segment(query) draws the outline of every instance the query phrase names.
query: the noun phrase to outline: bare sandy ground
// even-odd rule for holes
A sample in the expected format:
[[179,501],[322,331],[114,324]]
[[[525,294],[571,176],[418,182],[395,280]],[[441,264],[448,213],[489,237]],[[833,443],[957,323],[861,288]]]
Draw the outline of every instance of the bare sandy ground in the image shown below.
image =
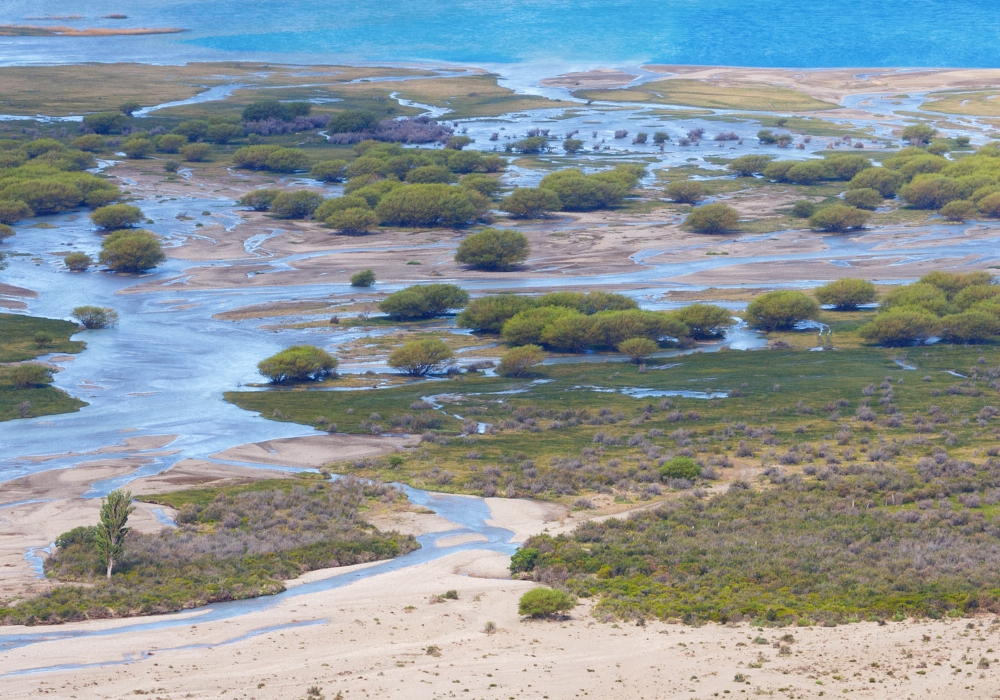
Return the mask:
[[[1000,674],[993,649],[1000,643],[997,627],[988,620],[848,625],[832,628],[753,629],[745,625],[689,627],[661,622],[604,624],[591,617],[587,601],[562,622],[524,621],[517,616],[517,600],[533,583],[461,575],[478,560],[506,560],[499,554],[459,552],[411,569],[385,574],[339,588],[287,598],[255,616],[200,623],[197,614],[184,614],[185,624],[167,629],[146,629],[109,637],[55,640],[2,654],[0,674],[53,666],[139,659],[128,665],[77,668],[3,678],[4,698],[36,697],[40,694],[83,700],[149,695],[166,699],[234,697],[273,700],[303,697],[309,687],[318,686],[325,698],[474,698],[479,699],[604,697],[649,699],[740,697],[759,694],[801,698],[842,696],[870,698],[996,698]],[[434,604],[431,600],[449,588],[458,591],[458,599]],[[95,630],[121,626],[124,621],[101,621],[85,626]],[[485,633],[487,621],[496,624],[496,633]],[[61,626],[61,632],[80,628],[79,624]],[[980,658],[988,659],[989,668],[979,668]]]
[[540,85],[548,87],[562,87],[570,89],[582,89],[615,88],[624,87],[638,76],[614,69],[595,69],[581,72],[572,72],[541,80]]
[[865,69],[861,68],[804,70],[798,69],[751,68],[705,66],[667,65],[644,65],[647,70],[687,79],[706,79],[737,82],[761,82],[793,88],[822,100],[839,102],[847,95],[862,93],[900,93],[969,88],[993,88],[1000,83],[1000,69],[935,69],[919,70],[892,68]]
[[332,434],[282,439],[239,445],[209,456],[218,459],[309,468],[319,468],[330,463],[386,454],[407,446],[419,444],[419,436],[401,437]]

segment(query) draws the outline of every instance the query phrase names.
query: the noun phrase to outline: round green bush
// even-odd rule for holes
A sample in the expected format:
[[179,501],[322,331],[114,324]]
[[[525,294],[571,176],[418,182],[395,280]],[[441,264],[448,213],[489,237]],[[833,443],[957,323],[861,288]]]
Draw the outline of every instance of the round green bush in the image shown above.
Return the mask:
[[411,376],[424,376],[438,370],[453,357],[453,352],[444,342],[436,338],[426,338],[421,340],[408,342],[390,352],[387,363],[391,367]]
[[310,345],[299,345],[290,347],[258,363],[258,371],[272,383],[282,383],[290,381],[316,381],[334,373],[338,363],[335,358],[323,349]]
[[667,198],[674,202],[689,204],[695,204],[708,195],[708,190],[704,185],[696,181],[680,180],[682,181],[672,182],[666,187],[665,192]]
[[326,182],[337,182],[344,181],[346,177],[347,162],[343,160],[327,160],[314,163],[310,171],[310,175],[312,178]]
[[117,323],[119,318],[117,312],[113,309],[109,307],[101,307],[88,305],[74,308],[71,315],[86,329],[100,329],[114,327]]
[[549,189],[535,188],[517,188],[503,198],[500,204],[500,209],[510,214],[513,218],[522,219],[534,219],[541,218],[560,209],[561,205],[558,195]]
[[731,230],[737,226],[739,219],[738,212],[730,206],[720,203],[712,203],[695,208],[687,217],[684,222],[684,226],[695,232],[714,234],[724,233]]
[[370,233],[377,225],[377,218],[374,212],[367,208],[355,207],[340,210],[332,213],[325,220],[326,225],[344,235],[362,235]]
[[977,207],[973,202],[966,200],[954,200],[944,205],[941,210],[942,216],[950,221],[961,222],[975,217],[978,213]]
[[237,205],[246,207],[254,211],[269,211],[274,200],[281,192],[281,190],[270,188],[263,188],[254,190],[243,195],[237,200]]
[[545,357],[541,347],[531,344],[513,348],[504,353],[497,368],[497,375],[511,377],[524,377],[531,368],[541,363]]
[[351,286],[356,287],[370,287],[374,285],[376,281],[376,275],[372,269],[368,268],[354,274],[350,279]]
[[869,212],[850,206],[839,204],[834,204],[818,210],[809,218],[809,226],[815,230],[834,232],[843,232],[857,228],[862,228],[871,216]]
[[819,314],[819,306],[816,301],[802,292],[787,290],[781,290],[767,293],[755,299],[747,308],[746,315],[750,326],[769,332],[774,331],[785,331],[793,329],[796,323],[809,319],[813,319]]
[[892,347],[918,344],[935,335],[939,328],[938,319],[926,310],[912,307],[903,307],[880,313],[871,321],[858,329],[859,335],[865,340],[879,345]]
[[456,324],[460,327],[469,328],[474,331],[494,333],[500,333],[504,323],[511,318],[522,311],[536,306],[534,298],[508,293],[482,297],[472,300],[456,319]]
[[158,238],[152,232],[142,229],[133,230],[123,229],[112,233],[104,239],[100,256],[100,262],[116,272],[135,273],[144,272],[154,267],[167,258],[162,251]]
[[535,588],[523,595],[520,599],[518,609],[519,614],[538,619],[551,617],[570,611],[578,604],[575,597],[565,592],[547,588]]
[[851,189],[844,193],[844,201],[849,205],[859,209],[870,210],[875,210],[882,204],[883,198],[879,191],[872,188],[861,188],[857,189]]
[[305,219],[311,217],[323,200],[322,196],[314,192],[306,190],[297,190],[295,191],[283,191],[276,195],[270,204],[270,212],[276,217],[282,219]]
[[313,218],[320,221],[325,221],[333,214],[348,209],[370,209],[367,200],[362,197],[355,195],[347,195],[339,197],[333,197],[323,200],[322,202],[313,213]]
[[125,204],[115,204],[99,207],[89,216],[96,227],[106,230],[115,230],[129,228],[143,221],[145,216],[139,207]]
[[514,269],[528,257],[530,250],[527,238],[523,233],[512,229],[498,229],[490,227],[469,235],[460,244],[455,255],[455,261],[477,270],[490,271],[508,271]]
[[450,310],[463,307],[469,300],[468,294],[458,286],[451,284],[426,284],[412,286],[390,295],[379,304],[379,309],[394,319],[411,320],[434,317]]
[[855,278],[843,278],[829,283],[820,287],[815,290],[816,297],[821,304],[833,306],[836,310],[843,311],[855,310],[861,305],[874,302],[876,298],[876,289],[873,283],[866,280]]
[[188,141],[187,137],[177,134],[164,134],[156,138],[155,143],[157,149],[162,152],[173,154],[178,153],[180,148],[186,145]]
[[73,252],[65,256],[64,263],[69,270],[81,272],[87,270],[93,263],[93,259],[88,255],[82,252]]
[[133,159],[143,159],[154,151],[154,144],[150,139],[141,137],[134,137],[126,140],[120,145],[128,158]]
[[693,458],[682,457],[675,457],[664,463],[659,469],[661,479],[682,479],[693,480],[699,476],[701,469]]
[[692,304],[681,308],[674,312],[673,316],[687,326],[691,337],[697,340],[708,340],[715,339],[723,335],[726,328],[737,323],[729,310],[715,305],[703,304]]
[[202,143],[193,143],[181,147],[179,151],[184,160],[190,162],[203,162],[208,160],[211,153],[211,148],[208,144]]
[[884,198],[895,197],[899,184],[899,175],[894,171],[885,167],[870,167],[859,172],[848,182],[848,189],[874,189]]
[[659,349],[659,345],[654,341],[648,338],[642,337],[633,337],[619,343],[617,347],[618,352],[628,357],[630,361],[636,364],[640,364],[651,356]]
[[815,214],[818,208],[817,204],[809,200],[799,200],[795,202],[790,211],[790,215],[797,218],[808,218]]
[[13,237],[15,233],[14,229],[10,226],[6,224],[0,224],[0,243],[2,243],[9,238]]

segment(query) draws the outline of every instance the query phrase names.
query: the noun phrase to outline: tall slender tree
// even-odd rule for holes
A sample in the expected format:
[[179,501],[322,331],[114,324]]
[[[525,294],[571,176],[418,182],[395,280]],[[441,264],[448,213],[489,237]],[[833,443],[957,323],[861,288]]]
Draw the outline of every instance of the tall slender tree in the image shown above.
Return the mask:
[[110,581],[115,564],[119,562],[123,555],[125,538],[130,530],[126,525],[129,516],[136,508],[130,504],[132,500],[131,493],[127,491],[115,490],[108,494],[107,499],[103,500],[100,513],[100,522],[97,529],[96,546],[101,561],[106,567],[106,576]]

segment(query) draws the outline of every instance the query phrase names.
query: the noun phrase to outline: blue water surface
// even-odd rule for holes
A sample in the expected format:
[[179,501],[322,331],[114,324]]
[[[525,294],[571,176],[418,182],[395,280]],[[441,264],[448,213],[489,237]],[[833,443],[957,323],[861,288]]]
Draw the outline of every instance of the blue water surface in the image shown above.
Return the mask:
[[[125,60],[162,63],[233,58],[312,62],[365,61],[375,62],[438,61],[466,64],[540,63],[564,67],[665,63],[815,68],[836,67],[1000,67],[1000,3],[983,0],[816,0],[804,4],[770,0],[476,0],[382,0],[376,3],[334,0],[155,0],[133,3],[116,0],[6,0],[0,4],[0,23],[57,24],[79,27],[181,27],[191,31],[174,35],[98,38],[5,37],[0,43],[0,64]],[[83,18],[43,20],[39,17],[77,14]],[[127,20],[106,19],[110,13],[128,13]]]

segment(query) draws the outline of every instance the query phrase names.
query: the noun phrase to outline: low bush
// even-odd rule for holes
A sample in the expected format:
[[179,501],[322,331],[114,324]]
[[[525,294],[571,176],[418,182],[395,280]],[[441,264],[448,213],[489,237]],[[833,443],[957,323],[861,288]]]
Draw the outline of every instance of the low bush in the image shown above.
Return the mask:
[[490,227],[472,234],[462,240],[455,255],[455,261],[477,270],[492,271],[508,271],[514,269],[527,258],[530,252],[528,241],[524,233],[511,229],[498,229]]
[[424,376],[439,370],[453,358],[453,352],[447,345],[437,338],[428,338],[420,340],[407,342],[401,347],[395,349],[389,354],[388,361],[389,366],[411,376]]
[[663,464],[659,469],[660,477],[662,480],[673,479],[682,479],[693,480],[697,478],[701,472],[701,468],[692,458],[680,456],[672,458]]
[[188,143],[187,137],[179,134],[165,134],[158,136],[155,140],[156,149],[164,153],[175,154],[179,152],[179,149]]
[[875,210],[883,203],[883,197],[879,191],[871,188],[848,189],[844,195],[844,200],[847,205],[860,209],[869,210]]
[[24,201],[14,200],[0,200],[0,223],[7,225],[14,224],[23,219],[31,217],[34,213],[28,205]]
[[356,287],[370,287],[374,285],[376,281],[376,275],[372,269],[368,268],[354,274],[350,279],[351,286]]
[[272,383],[284,383],[292,381],[319,381],[327,376],[336,375],[337,359],[323,349],[310,345],[300,345],[290,347],[258,363],[258,371]]
[[733,229],[738,225],[739,217],[738,212],[730,206],[720,203],[712,203],[695,208],[685,219],[684,226],[693,231],[700,233],[717,234],[724,233]]
[[535,219],[544,217],[553,212],[559,211],[561,207],[559,196],[551,190],[540,188],[517,188],[501,200],[500,209],[510,214],[513,218],[524,219]]
[[659,349],[659,345],[654,341],[644,337],[634,337],[623,341],[617,345],[618,352],[628,357],[630,361],[636,364],[640,364],[650,357]]
[[150,270],[166,259],[162,251],[159,239],[151,232],[144,229],[123,229],[112,233],[103,240],[99,261],[115,272],[132,273],[140,273]]
[[246,207],[254,211],[269,211],[274,200],[282,191],[278,189],[266,188],[264,189],[255,189],[241,196],[237,201],[237,205]]
[[128,228],[137,225],[146,218],[139,207],[123,204],[114,204],[97,208],[90,215],[91,221],[99,228],[106,230],[116,230]]
[[378,200],[375,210],[380,222],[392,226],[433,227],[459,227],[471,224],[487,215],[489,208],[489,200],[469,188],[439,184],[413,184],[394,187]]
[[682,180],[670,183],[665,190],[666,197],[674,202],[688,204],[695,204],[708,195],[708,190],[704,185],[695,181]]
[[894,197],[899,185],[900,176],[894,171],[884,167],[872,167],[859,171],[848,183],[848,191],[859,189],[875,189],[883,198]]
[[155,148],[153,143],[150,139],[141,137],[132,137],[124,141],[120,146],[125,153],[127,158],[132,159],[142,159],[154,152]]
[[780,290],[761,295],[748,305],[746,312],[748,322],[751,326],[768,332],[792,330],[796,324],[802,321],[815,318],[819,312],[819,306],[814,299],[801,292],[786,290]]
[[5,377],[16,389],[28,389],[33,387],[47,384],[51,382],[53,370],[45,365],[34,363],[22,363],[5,368]]
[[364,235],[370,233],[378,224],[376,214],[367,208],[353,207],[334,212],[325,218],[326,225],[344,235]]
[[103,112],[93,114],[85,115],[83,119],[83,126],[97,134],[103,135],[121,132],[128,122],[127,117],[119,112]]
[[280,219],[306,219],[312,216],[323,200],[322,196],[314,192],[306,190],[297,190],[293,191],[281,191],[272,199],[269,210],[274,216]]
[[880,345],[892,347],[919,344],[937,334],[939,326],[938,319],[931,313],[923,309],[908,307],[902,307],[880,313],[871,321],[858,329],[859,335],[867,341]]
[[100,329],[114,327],[118,321],[118,315],[116,311],[109,307],[85,306],[73,308],[72,315],[85,329]]
[[519,601],[518,612],[522,615],[537,619],[549,618],[570,611],[578,604],[575,597],[563,591],[547,588],[535,588],[522,595]]
[[947,342],[966,344],[993,341],[1000,335],[1000,318],[995,314],[974,310],[956,314],[944,315],[939,322],[939,331],[941,339]]
[[961,222],[975,217],[978,213],[975,203],[967,200],[955,200],[947,203],[941,209],[942,216],[950,221]]
[[469,295],[458,286],[450,284],[427,284],[412,286],[390,295],[379,304],[380,310],[396,320],[412,320],[430,318],[464,306],[469,302]]
[[202,143],[191,143],[180,148],[179,152],[185,161],[190,162],[203,162],[209,160],[211,153],[211,148],[208,144]]
[[501,295],[487,296],[472,300],[456,319],[456,324],[461,327],[469,328],[475,331],[495,333],[500,333],[504,323],[520,312],[535,307],[536,303],[533,298],[514,294],[499,294]]
[[870,213],[852,206],[834,204],[818,210],[809,218],[809,226],[815,230],[834,232],[843,232],[853,229],[864,227],[870,217]]
[[512,348],[504,353],[497,368],[497,375],[511,377],[523,377],[529,372],[531,368],[541,363],[545,357],[542,348],[536,345],[525,345],[518,347]]
[[312,178],[326,182],[340,182],[346,180],[346,175],[347,163],[343,160],[327,160],[314,163],[311,168],[309,173]]
[[687,326],[691,337],[697,340],[709,340],[716,339],[724,335],[726,328],[737,323],[729,310],[715,305],[703,304],[692,304],[681,308],[674,312],[673,316]]
[[732,172],[741,177],[750,177],[756,175],[762,174],[767,166],[774,159],[770,156],[749,154],[737,158],[727,165],[727,169]]
[[72,252],[64,257],[64,263],[69,270],[79,272],[86,271],[94,262],[90,256],[81,252]]
[[874,302],[877,295],[875,286],[869,281],[856,278],[842,278],[819,287],[815,291],[816,297],[821,304],[832,305],[837,311],[852,311],[862,305]]

